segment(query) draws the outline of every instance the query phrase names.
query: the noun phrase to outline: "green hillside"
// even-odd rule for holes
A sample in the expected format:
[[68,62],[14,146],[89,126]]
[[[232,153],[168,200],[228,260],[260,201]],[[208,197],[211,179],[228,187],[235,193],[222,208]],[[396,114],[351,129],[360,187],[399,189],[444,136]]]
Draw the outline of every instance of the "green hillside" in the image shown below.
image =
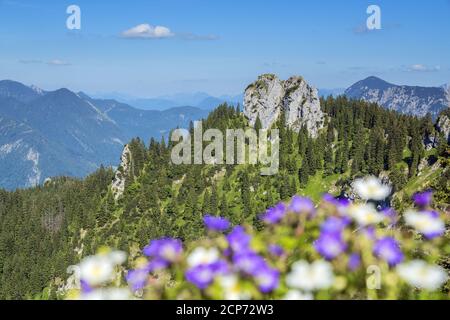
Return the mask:
[[[422,141],[426,135],[434,134],[435,130],[430,118],[419,118],[400,114],[363,102],[331,97],[321,102],[322,109],[328,116],[326,125],[317,139],[311,139],[305,127],[298,133],[291,131],[280,119],[276,125],[280,132],[280,170],[276,176],[260,176],[260,165],[175,165],[170,162],[172,143],[162,140],[145,143],[138,138],[130,142],[130,167],[124,173],[126,183],[124,193],[116,200],[111,188],[114,171],[102,168],[85,179],[57,178],[40,187],[12,192],[0,191],[0,298],[8,299],[41,298],[58,299],[57,289],[68,276],[65,268],[76,263],[83,257],[93,254],[102,246],[116,248],[130,253],[129,263],[140,254],[140,250],[152,239],[167,237],[179,238],[187,244],[204,236],[203,218],[206,213],[227,218],[233,225],[246,224],[259,231],[265,227],[257,216],[280,201],[286,201],[296,194],[308,196],[318,202],[326,191],[337,197],[351,195],[351,182],[354,178],[370,175],[384,177],[392,184],[395,195],[388,201],[394,208],[403,209],[410,205],[412,193],[430,188],[436,189],[434,201],[440,210],[449,208],[449,151],[445,141],[430,151],[425,151]],[[203,121],[203,129],[214,128],[222,129],[248,127],[247,121],[238,108],[222,104]]]

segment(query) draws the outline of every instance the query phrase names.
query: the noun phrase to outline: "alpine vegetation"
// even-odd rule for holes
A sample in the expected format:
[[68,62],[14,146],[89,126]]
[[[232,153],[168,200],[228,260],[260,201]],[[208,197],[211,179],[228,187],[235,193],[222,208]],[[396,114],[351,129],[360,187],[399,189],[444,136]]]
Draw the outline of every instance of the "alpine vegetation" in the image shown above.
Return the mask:
[[[314,99],[308,85],[298,77],[288,82],[298,84],[300,89],[282,93],[285,104],[270,104],[262,82],[253,89],[256,95],[246,103],[244,113],[240,106],[220,105],[198,124],[186,122],[189,129],[171,132],[168,140],[133,138],[117,155],[118,169],[102,167],[84,179],[52,177],[41,186],[12,192],[0,190],[0,297],[6,299],[202,299],[396,299],[448,299],[449,239],[447,214],[450,202],[450,150],[448,146],[448,112],[441,113],[438,121],[399,113],[362,100],[349,100],[345,97]],[[277,169],[276,174],[264,175],[263,169],[270,170]],[[13,146],[9,145],[0,149],[6,155]],[[268,159],[266,164],[261,161],[261,151]],[[124,117],[116,114],[116,122]],[[320,113],[314,108],[319,103]]]
[[[192,159],[192,138],[189,130],[183,129],[177,129],[172,132],[171,139],[172,142],[177,142],[183,140],[172,148],[171,157],[172,163],[177,165],[182,164],[200,164],[221,165],[225,163],[228,165],[243,164],[247,164],[256,165],[258,162],[263,165],[271,165],[268,167],[261,167],[261,175],[273,175],[278,173],[279,163],[279,133],[278,129],[271,129],[270,140],[268,137],[268,130],[262,129],[257,132],[254,128],[240,129],[227,129],[225,134],[226,138],[225,156],[226,160],[224,162],[224,135],[221,130],[210,128],[203,133],[202,124],[201,120],[194,122],[193,137],[194,144],[193,151],[193,162]],[[202,150],[203,142],[211,142],[211,143]]]
[[[301,300],[306,299],[448,299],[449,274],[443,267],[448,259],[449,237],[445,233],[445,225],[449,216],[434,209],[430,192],[418,193],[413,198],[414,206],[403,215],[393,209],[379,207],[384,199],[391,194],[390,187],[372,176],[357,181],[357,192],[362,200],[338,199],[326,193],[317,204],[307,197],[295,196],[288,202],[281,202],[267,210],[258,218],[265,224],[265,228],[258,230],[248,225],[233,225],[225,218],[206,215],[203,220],[206,234],[198,240],[184,243],[177,238],[165,237],[151,240],[147,246],[129,262],[130,270],[119,265],[124,261],[122,252],[104,250],[95,255],[84,258],[79,265],[80,273],[77,286],[65,293],[66,299],[108,299],[115,298],[146,299],[277,299]],[[406,222],[398,221],[403,216]]]

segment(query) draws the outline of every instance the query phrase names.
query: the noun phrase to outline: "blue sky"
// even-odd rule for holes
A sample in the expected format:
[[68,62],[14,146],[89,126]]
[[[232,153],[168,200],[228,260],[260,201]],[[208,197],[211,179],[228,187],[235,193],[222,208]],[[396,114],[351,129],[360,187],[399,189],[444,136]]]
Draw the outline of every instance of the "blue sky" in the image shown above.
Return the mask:
[[[148,0],[144,1],[106,0],[79,0],[65,1],[43,0],[0,0],[0,79],[12,79],[50,89],[62,87],[94,93],[118,92],[144,97],[183,92],[203,91],[214,95],[238,94],[261,73],[273,72],[284,78],[297,73],[319,88],[335,88],[346,87],[370,75],[375,75],[393,83],[430,86],[450,83],[450,0],[421,1],[417,0],[374,1],[355,0],[337,1],[239,0]],[[368,15],[366,11],[369,4],[377,4],[381,9],[382,30],[366,31],[365,26]],[[76,3],[81,9],[81,30],[67,30],[66,25],[66,7]],[[165,27],[158,37],[134,37],[132,28],[142,24]]]

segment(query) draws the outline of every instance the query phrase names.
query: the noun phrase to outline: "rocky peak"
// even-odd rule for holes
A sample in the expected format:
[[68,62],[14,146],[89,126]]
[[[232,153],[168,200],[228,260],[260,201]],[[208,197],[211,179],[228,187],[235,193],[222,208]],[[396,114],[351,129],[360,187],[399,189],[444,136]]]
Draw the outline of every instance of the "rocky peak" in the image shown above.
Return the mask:
[[442,133],[449,143],[450,143],[450,119],[448,115],[444,113],[438,118],[436,125],[438,131]]
[[39,87],[35,86],[36,85],[31,85],[30,87],[36,94],[40,95],[40,96],[45,94],[45,91]]
[[244,113],[249,120],[251,125],[254,125],[259,114],[259,116],[263,128],[267,129],[277,120],[280,114],[282,102],[284,94],[283,82],[275,76],[271,74],[258,76],[258,80],[248,86],[245,92],[244,99]]
[[306,125],[309,132],[312,137],[317,137],[319,129],[323,127],[324,119],[324,115],[320,108],[320,102],[317,90],[309,85],[303,78],[298,76],[292,77],[285,81],[281,80],[273,74],[266,74],[258,77],[258,80],[249,85],[245,91],[244,100],[244,114],[248,118],[251,125],[255,124],[256,120],[259,116],[263,128],[268,129],[279,118],[280,114],[284,111],[286,118],[286,124],[294,130],[298,132],[303,125]]
[[113,193],[116,200],[122,196],[125,190],[126,180],[127,176],[129,176],[131,168],[131,159],[132,155],[129,146],[125,144],[121,157],[121,161],[119,166],[115,173],[115,176],[112,183],[111,189]]

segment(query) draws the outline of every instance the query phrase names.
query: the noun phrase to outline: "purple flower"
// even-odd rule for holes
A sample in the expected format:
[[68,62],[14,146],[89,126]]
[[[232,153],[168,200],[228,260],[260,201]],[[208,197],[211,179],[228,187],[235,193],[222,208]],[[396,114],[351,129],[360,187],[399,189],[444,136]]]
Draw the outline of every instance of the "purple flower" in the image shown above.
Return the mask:
[[394,238],[390,237],[384,237],[375,243],[373,251],[375,256],[386,261],[390,266],[395,266],[403,261],[404,256],[397,242]]
[[156,258],[149,262],[145,268],[143,268],[149,272],[152,272],[163,269],[169,266],[169,262],[166,261],[159,258]]
[[412,198],[416,206],[420,207],[422,208],[427,207],[431,204],[433,195],[433,192],[431,191],[424,191],[426,192],[418,193],[414,194]]
[[263,257],[250,250],[246,250],[248,251],[243,251],[234,255],[233,258],[233,263],[236,268],[240,271],[245,273],[245,274],[254,276],[259,269],[266,266],[266,263]]
[[223,260],[219,260],[211,264],[210,265],[211,269],[217,274],[225,274],[229,272],[229,267],[227,262]]
[[346,198],[336,198],[330,194],[329,193],[325,193],[322,198],[325,201],[337,207],[346,207],[350,204],[350,200]]
[[335,258],[342,253],[347,249],[347,244],[343,240],[339,233],[321,233],[318,239],[314,242],[314,246],[317,252],[322,255],[325,259],[331,260]]
[[333,216],[331,216],[322,223],[321,228],[321,232],[324,233],[336,233],[340,234],[351,222],[351,219],[347,217],[342,218]]
[[360,267],[361,263],[361,258],[359,254],[358,253],[354,253],[350,255],[348,262],[348,268],[352,271],[354,271]]
[[93,291],[93,289],[85,280],[81,279],[80,278],[80,283],[81,289],[83,293],[89,293]]
[[175,262],[180,256],[182,252],[182,243],[180,240],[171,238],[163,238],[161,239],[153,240],[149,245],[144,248],[143,253],[148,256],[157,259],[170,263]]
[[430,211],[423,211],[423,214],[425,214],[432,218],[439,218],[439,213],[433,210],[428,210]]
[[388,218],[390,222],[390,226],[395,226],[397,223],[399,219],[398,213],[392,208],[386,208],[381,211],[387,218]]
[[132,289],[132,290],[136,291],[142,289],[146,286],[147,282],[148,275],[148,271],[144,269],[138,269],[134,270],[131,270],[127,273],[126,278],[126,280]]
[[330,204],[335,207],[335,209],[339,214],[340,215],[344,215],[345,217],[349,205],[352,204],[350,200],[346,198],[340,198],[338,199],[334,197],[331,194],[325,193],[322,198],[326,203]]
[[376,240],[376,228],[374,226],[370,225],[369,226],[363,227],[360,231],[365,234],[368,238],[372,240]]
[[213,282],[215,277],[219,275],[224,274],[228,272],[228,266],[226,262],[222,260],[209,264],[201,264],[187,270],[185,274],[187,280],[195,285],[200,289],[205,289]]
[[284,253],[284,251],[282,247],[278,245],[272,244],[270,246],[269,244],[269,249],[268,249],[271,255],[279,257],[282,256]]
[[230,247],[227,248],[223,250],[223,255],[226,257],[231,257],[232,253],[232,251]]
[[269,224],[275,224],[282,220],[286,213],[286,206],[282,203],[280,203],[275,206],[271,208],[267,209],[266,213],[262,214],[260,218],[265,222]]
[[213,269],[210,265],[199,265],[197,266],[187,270],[185,275],[187,280],[195,285],[200,289],[204,289],[210,285],[213,281],[215,276],[215,273]]
[[225,218],[219,217],[215,217],[210,215],[206,215],[203,219],[205,225],[208,230],[220,232],[222,231],[226,231],[230,226],[230,222]]
[[310,199],[306,197],[294,196],[291,201],[290,205],[289,206],[289,210],[294,212],[297,213],[310,213],[314,212],[315,208],[314,204]]
[[247,234],[242,226],[236,226],[227,236],[227,240],[230,248],[235,252],[239,252],[244,250],[248,250],[251,238],[250,235]]
[[254,276],[254,278],[258,285],[261,292],[264,293],[268,293],[272,291],[277,288],[279,284],[280,273],[277,269],[271,268],[267,266],[263,266],[257,270]]

